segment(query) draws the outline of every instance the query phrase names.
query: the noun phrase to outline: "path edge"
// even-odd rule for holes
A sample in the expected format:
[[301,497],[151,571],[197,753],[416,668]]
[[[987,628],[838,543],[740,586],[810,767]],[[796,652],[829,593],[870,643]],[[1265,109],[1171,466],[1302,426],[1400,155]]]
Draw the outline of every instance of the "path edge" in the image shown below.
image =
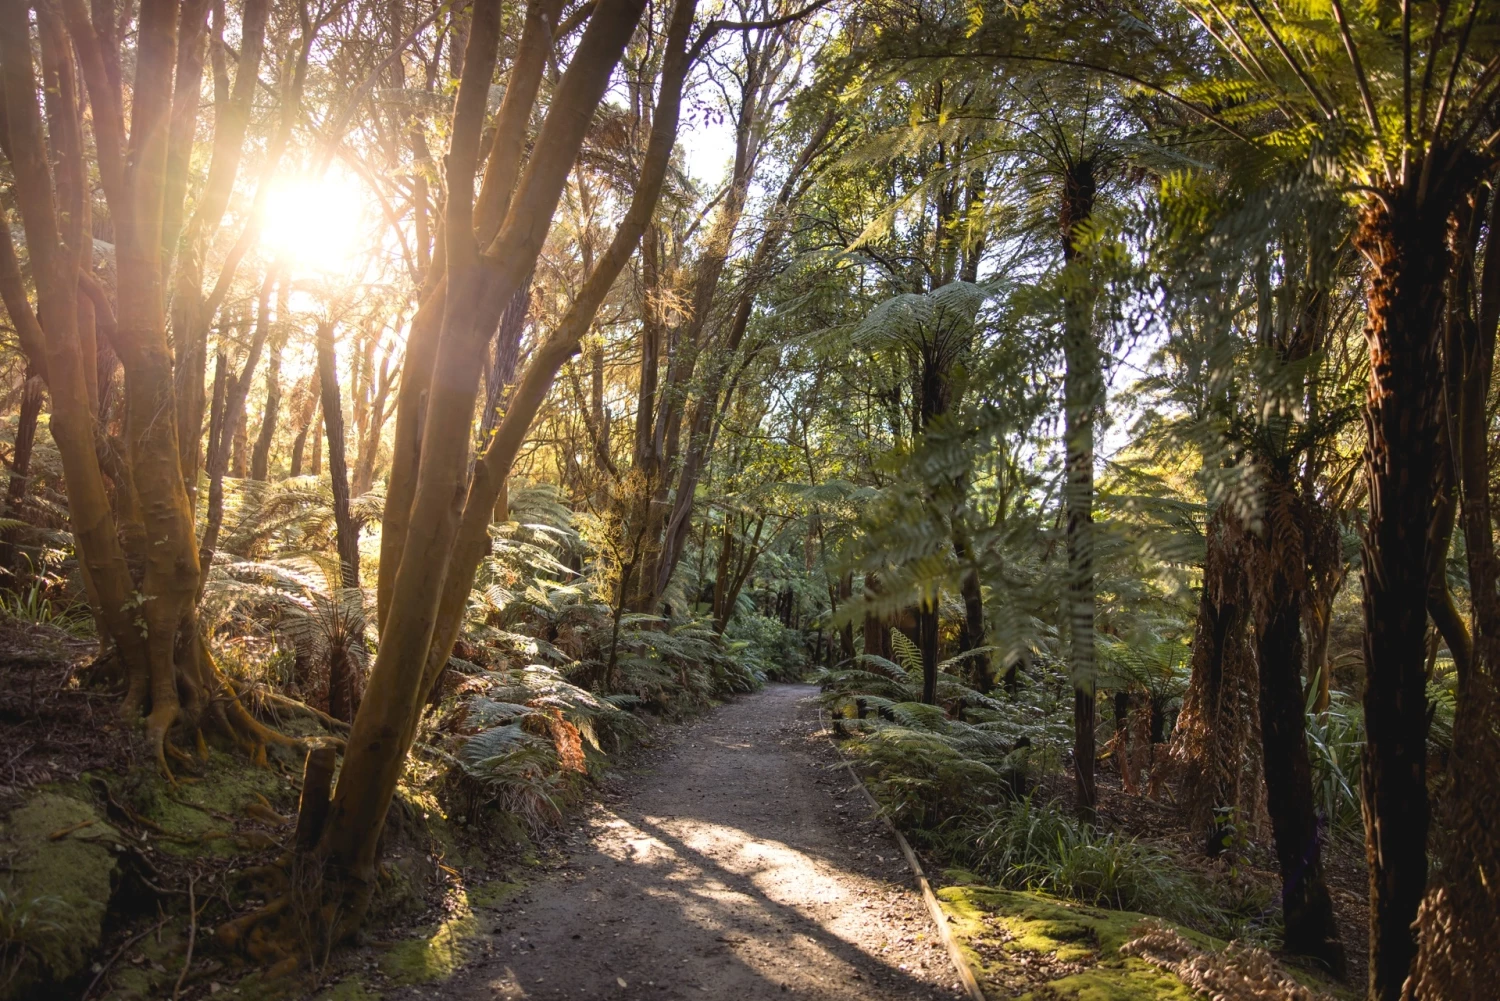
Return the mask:
[[936,925],[941,939],[971,1001],[988,1001],[971,966],[948,925],[947,916],[934,892],[917,856],[906,838],[881,808],[854,767],[854,764],[832,738],[833,731],[826,723],[823,710],[820,706],[818,712],[820,729],[840,759],[839,766],[846,769],[874,815],[879,819],[894,837],[916,880],[930,916]]

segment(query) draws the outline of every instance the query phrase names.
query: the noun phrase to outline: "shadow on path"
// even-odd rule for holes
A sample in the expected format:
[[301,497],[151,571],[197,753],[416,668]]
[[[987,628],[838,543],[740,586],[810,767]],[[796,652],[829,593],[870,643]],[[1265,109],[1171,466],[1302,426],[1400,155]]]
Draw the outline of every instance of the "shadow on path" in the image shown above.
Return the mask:
[[814,688],[779,684],[729,704],[682,731],[670,747],[662,749],[614,809],[598,808],[584,821],[588,842],[563,871],[536,884],[504,916],[473,967],[446,985],[410,989],[398,998],[510,999],[639,997],[741,1001],[781,997],[873,1001],[964,996],[898,849],[840,774],[829,772],[833,752],[817,733]]

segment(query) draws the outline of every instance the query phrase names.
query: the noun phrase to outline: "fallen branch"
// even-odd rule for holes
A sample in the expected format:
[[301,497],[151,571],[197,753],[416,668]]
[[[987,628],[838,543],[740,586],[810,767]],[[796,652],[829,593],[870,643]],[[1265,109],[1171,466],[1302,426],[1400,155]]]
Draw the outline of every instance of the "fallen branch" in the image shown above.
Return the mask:
[[164,916],[153,926],[144,930],[124,942],[101,968],[80,997],[80,1001],[86,1001],[100,981],[125,952],[138,941],[160,928],[167,922],[168,918]]
[[172,996],[172,1001],[177,1001],[184,981],[192,962],[197,930],[197,912],[195,892],[196,873],[190,875],[188,891],[190,923],[186,953],[183,967],[174,985]]

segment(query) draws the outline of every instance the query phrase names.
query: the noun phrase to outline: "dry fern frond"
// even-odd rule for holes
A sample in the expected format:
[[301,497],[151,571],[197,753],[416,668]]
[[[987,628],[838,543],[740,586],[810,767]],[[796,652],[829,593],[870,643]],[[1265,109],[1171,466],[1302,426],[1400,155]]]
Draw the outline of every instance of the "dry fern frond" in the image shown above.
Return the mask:
[[1216,953],[1201,949],[1163,922],[1148,920],[1132,930],[1136,937],[1119,948],[1122,954],[1134,956],[1172,972],[1191,988],[1212,1001],[1332,1001],[1330,996],[1303,986],[1283,971],[1272,956],[1265,950],[1231,943],[1223,952]]

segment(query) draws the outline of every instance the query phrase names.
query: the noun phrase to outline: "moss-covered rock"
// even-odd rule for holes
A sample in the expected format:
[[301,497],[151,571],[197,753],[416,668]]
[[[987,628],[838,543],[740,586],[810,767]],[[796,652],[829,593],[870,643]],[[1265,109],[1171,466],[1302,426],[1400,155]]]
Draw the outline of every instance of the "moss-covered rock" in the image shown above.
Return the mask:
[[4,946],[7,962],[18,962],[17,973],[7,986],[0,986],[0,997],[23,996],[73,978],[83,970],[101,941],[106,913],[119,871],[115,852],[121,837],[85,799],[51,789],[33,795],[9,815],[0,831],[0,853],[10,858],[8,871],[0,879],[5,901],[0,902],[0,943]]

